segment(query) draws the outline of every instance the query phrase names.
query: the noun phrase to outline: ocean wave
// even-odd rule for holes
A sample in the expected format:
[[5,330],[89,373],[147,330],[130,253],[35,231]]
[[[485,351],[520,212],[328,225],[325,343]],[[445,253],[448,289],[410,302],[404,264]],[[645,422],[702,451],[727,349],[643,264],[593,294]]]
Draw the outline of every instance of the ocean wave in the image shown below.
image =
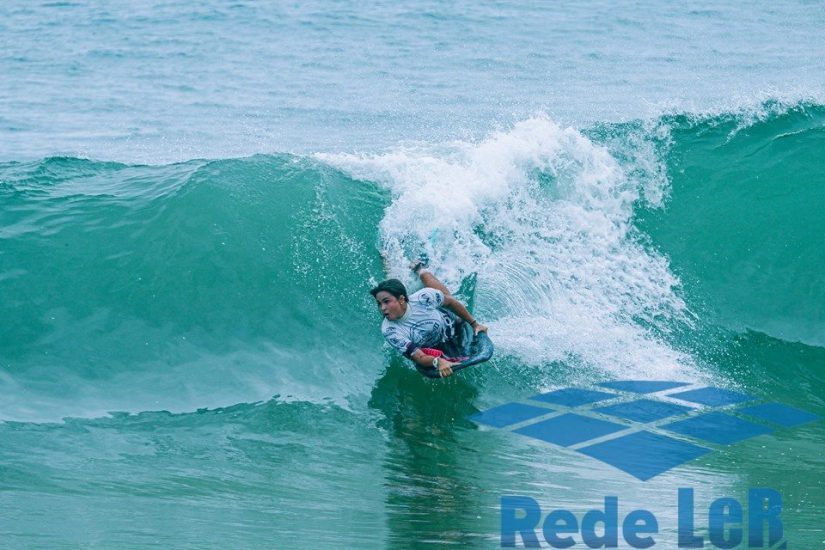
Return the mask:
[[820,160],[825,154],[825,105],[807,102],[790,103],[768,102],[757,109],[699,117],[692,115],[676,115],[663,118],[658,124],[666,128],[667,140],[661,140],[660,155],[666,167],[670,184],[665,208],[640,209],[636,224],[671,261],[673,269],[685,284],[686,295],[709,323],[721,325],[738,332],[754,330],[788,341],[825,346],[825,274],[825,258],[820,251],[825,224],[819,210],[825,202],[825,171]]
[[430,255],[435,272],[455,289],[469,274],[476,273],[475,312],[490,325],[500,353],[490,368],[507,384],[547,387],[574,376],[584,381],[609,376],[698,379],[719,375],[701,348],[714,330],[759,331],[776,338],[822,346],[822,255],[817,253],[823,226],[816,207],[822,203],[823,106],[806,102],[700,117],[684,114],[576,130],[539,115],[477,140],[400,146],[379,154],[260,155],[243,159],[197,160],[162,166],[130,165],[64,157],[0,164],[1,314],[15,321],[0,336],[0,383],[6,396],[2,418],[33,419],[102,415],[107,411],[186,410],[279,399],[347,405],[370,394],[374,381],[388,367],[368,289],[385,274],[379,252],[387,254],[389,272],[416,287],[405,263],[422,250]]

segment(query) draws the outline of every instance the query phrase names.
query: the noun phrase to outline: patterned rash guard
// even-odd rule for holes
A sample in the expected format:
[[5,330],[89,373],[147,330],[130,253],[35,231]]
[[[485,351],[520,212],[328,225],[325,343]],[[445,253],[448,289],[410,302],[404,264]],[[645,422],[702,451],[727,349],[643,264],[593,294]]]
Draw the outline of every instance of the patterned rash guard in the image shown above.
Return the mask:
[[454,330],[454,323],[450,314],[440,308],[444,301],[444,294],[439,290],[431,288],[424,288],[409,296],[407,310],[403,317],[395,321],[391,321],[385,318],[382,324],[382,333],[388,344],[407,357],[411,356],[414,352],[423,347],[434,347],[452,337]]

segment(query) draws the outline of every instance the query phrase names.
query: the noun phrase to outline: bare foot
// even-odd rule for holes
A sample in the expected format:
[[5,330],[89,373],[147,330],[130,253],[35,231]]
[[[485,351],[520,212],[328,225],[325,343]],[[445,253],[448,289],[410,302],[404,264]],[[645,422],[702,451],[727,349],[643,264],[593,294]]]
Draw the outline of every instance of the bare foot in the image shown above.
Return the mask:
[[428,267],[429,259],[426,253],[422,253],[419,258],[411,262],[409,267],[417,276],[422,269]]
[[389,260],[389,256],[386,250],[382,250],[379,252],[381,259],[383,268],[386,276],[389,276],[390,267]]

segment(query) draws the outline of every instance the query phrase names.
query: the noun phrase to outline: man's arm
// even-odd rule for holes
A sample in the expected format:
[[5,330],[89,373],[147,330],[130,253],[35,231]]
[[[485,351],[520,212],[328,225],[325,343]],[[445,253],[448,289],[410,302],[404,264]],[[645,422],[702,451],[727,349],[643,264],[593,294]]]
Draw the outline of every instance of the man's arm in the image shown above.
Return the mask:
[[[414,352],[411,356],[411,359],[424,368],[433,368],[436,358],[426,354],[419,349]],[[458,364],[446,360],[443,357],[438,359],[438,368],[441,378],[453,375],[452,367]]]
[[487,331],[487,327],[477,322],[462,303],[458,300],[449,295],[445,295],[443,305],[450,308],[457,315],[472,326],[475,334]]
[[[420,349],[416,348],[410,340],[393,328],[388,328],[384,333],[385,340],[394,348],[402,354],[410,358],[418,365],[425,368],[432,368],[435,362],[435,358],[426,354]],[[454,363],[439,357],[438,364],[438,369],[441,377],[451,376],[452,372],[452,367],[457,363]]]

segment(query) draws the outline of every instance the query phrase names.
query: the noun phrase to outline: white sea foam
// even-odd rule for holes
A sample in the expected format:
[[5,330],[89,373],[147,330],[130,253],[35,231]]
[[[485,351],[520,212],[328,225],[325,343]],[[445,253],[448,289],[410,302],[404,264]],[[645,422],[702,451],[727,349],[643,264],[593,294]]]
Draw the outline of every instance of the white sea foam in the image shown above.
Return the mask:
[[630,218],[643,186],[645,196],[661,202],[668,184],[664,176],[642,183],[628,178],[628,171],[608,151],[571,128],[563,128],[545,116],[536,116],[480,141],[403,147],[378,155],[320,155],[325,160],[360,178],[377,181],[389,188],[394,197],[379,227],[392,275],[413,283],[406,266],[410,258],[422,251],[429,253],[435,273],[454,289],[469,272],[479,272],[476,313],[489,323],[500,351],[515,355],[530,365],[573,358],[614,375],[648,377],[698,376],[691,358],[673,348],[661,336],[675,323],[690,322],[678,290],[679,281],[669,270],[666,259],[637,243]]

